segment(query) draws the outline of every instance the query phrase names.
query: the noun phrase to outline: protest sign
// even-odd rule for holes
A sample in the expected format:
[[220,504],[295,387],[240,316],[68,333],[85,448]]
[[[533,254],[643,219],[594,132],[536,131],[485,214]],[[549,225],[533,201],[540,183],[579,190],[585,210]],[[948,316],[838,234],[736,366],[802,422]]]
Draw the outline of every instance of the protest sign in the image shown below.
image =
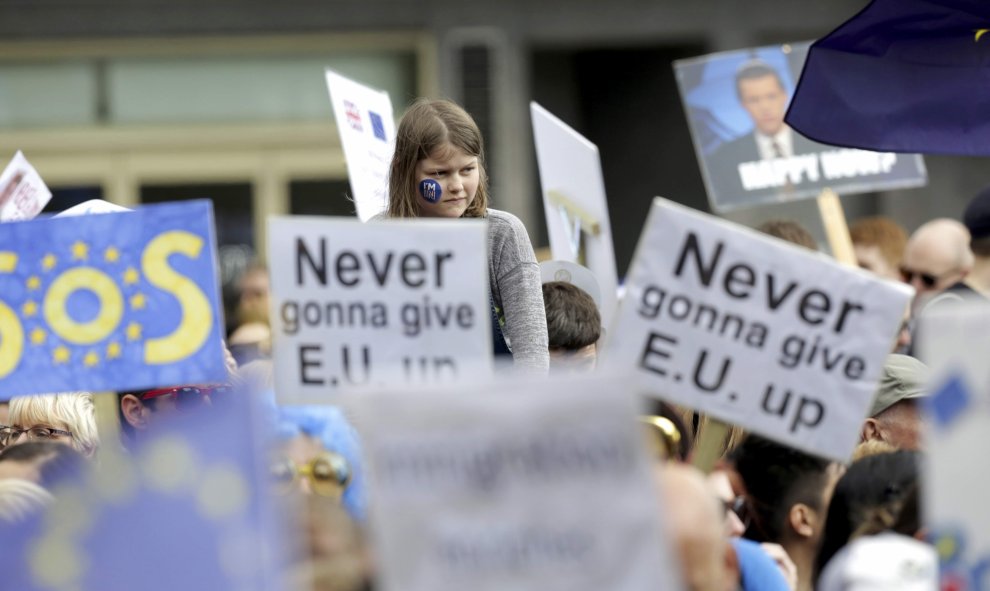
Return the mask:
[[350,185],[358,216],[363,222],[386,209],[388,199],[387,182],[389,168],[395,143],[395,126],[391,101],[387,93],[364,86],[327,68],[325,75],[339,134],[347,165]]
[[843,266],[831,259],[737,225],[658,198],[654,202],[629,272],[625,297],[604,352],[606,366],[634,369],[642,390],[651,395],[694,409],[808,452],[845,461],[851,453],[875,393],[876,384],[912,293],[906,285],[880,280],[864,271]]
[[756,205],[814,197],[827,187],[841,195],[898,188],[922,186],[928,179],[921,155],[870,152],[824,145],[809,140],[783,123],[785,112],[797,78],[808,52],[809,43],[802,43],[746,49],[675,61],[674,66],[682,99],[712,208],[720,212]]
[[0,222],[27,220],[32,219],[40,213],[51,198],[51,193],[37,172],[19,150],[0,176]]
[[990,332],[990,306],[984,301],[953,304],[925,311],[920,320],[918,345],[921,356],[933,371],[928,397],[923,403],[928,426],[925,443],[927,454],[924,475],[925,522],[940,559],[942,584],[940,588],[966,590],[984,589],[990,573],[990,513],[986,509],[986,492],[990,487],[990,472],[984,470],[987,446],[990,441],[990,371],[987,366],[987,336]]
[[491,370],[490,304],[488,294],[487,233],[483,220],[393,220],[364,224],[350,218],[270,217],[269,222],[269,260],[274,263],[271,268],[273,337],[276,391],[284,402],[327,402],[341,390],[377,386],[386,383],[431,383],[483,376]]
[[676,564],[666,546],[658,513],[659,504],[641,432],[637,427],[630,380],[607,374],[564,380],[473,384],[469,392],[376,393],[354,402],[369,464],[373,511],[372,522],[380,580],[386,591],[536,590],[547,591],[679,589]]
[[553,259],[579,263],[589,268],[595,275],[601,287],[602,299],[600,306],[603,320],[607,323],[612,317],[617,305],[617,292],[618,282],[609,215],[599,153],[596,146],[535,102],[530,102],[531,115],[542,189],[544,209]]
[[143,207],[132,212],[37,220],[5,224],[0,235],[0,400],[16,395],[77,390],[123,390],[226,380],[221,331],[223,324],[216,281],[215,240],[211,202],[205,200]]
[[115,452],[105,439],[99,462],[86,462],[76,471],[65,473],[72,465],[66,457],[47,467],[48,477],[58,480],[50,485],[56,500],[42,512],[19,523],[8,509],[0,531],[6,539],[16,539],[18,544],[8,544],[0,555],[5,588],[26,590],[89,589],[102,591],[200,589],[215,591],[259,591],[282,588],[277,572],[287,540],[282,534],[269,493],[263,435],[256,414],[247,406],[254,398],[239,391],[225,399],[222,405],[185,410],[182,415],[158,415],[154,429],[127,454]]

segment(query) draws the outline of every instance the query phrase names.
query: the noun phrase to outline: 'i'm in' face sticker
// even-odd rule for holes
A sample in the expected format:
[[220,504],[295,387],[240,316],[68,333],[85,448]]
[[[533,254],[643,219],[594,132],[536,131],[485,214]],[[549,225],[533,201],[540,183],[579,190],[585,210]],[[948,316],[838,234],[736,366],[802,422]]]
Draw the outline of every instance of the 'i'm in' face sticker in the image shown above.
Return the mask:
[[419,193],[425,200],[431,203],[436,203],[441,200],[442,192],[440,183],[433,179],[424,179],[419,184]]

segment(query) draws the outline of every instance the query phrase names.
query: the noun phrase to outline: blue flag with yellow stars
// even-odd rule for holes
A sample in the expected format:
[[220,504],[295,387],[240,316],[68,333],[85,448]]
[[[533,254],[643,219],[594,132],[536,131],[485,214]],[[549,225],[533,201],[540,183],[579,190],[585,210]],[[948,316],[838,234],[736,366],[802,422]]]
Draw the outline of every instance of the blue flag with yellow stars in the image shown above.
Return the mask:
[[208,200],[145,206],[134,211],[0,224],[0,401],[18,395],[77,390],[123,390],[225,380],[217,275],[212,204]]
[[0,533],[6,541],[0,554],[1,587],[20,590],[143,591],[207,590],[212,591],[258,591],[281,588],[277,581],[279,566],[288,556],[282,535],[285,523],[271,494],[265,464],[265,438],[260,415],[249,406],[253,398],[245,392],[231,392],[226,399],[162,419],[146,439],[127,453],[103,447],[99,461],[79,480],[63,482],[53,487],[54,503],[29,515],[0,520]]
[[786,117],[787,123],[804,135],[821,143],[879,151],[990,156],[990,0],[875,0],[860,13],[812,45]]

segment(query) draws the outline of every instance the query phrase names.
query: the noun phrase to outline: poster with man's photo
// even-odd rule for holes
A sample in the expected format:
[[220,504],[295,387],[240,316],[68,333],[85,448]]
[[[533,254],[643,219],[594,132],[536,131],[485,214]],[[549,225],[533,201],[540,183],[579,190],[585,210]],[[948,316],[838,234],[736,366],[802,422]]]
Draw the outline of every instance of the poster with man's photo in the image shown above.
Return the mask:
[[881,153],[825,145],[811,141],[790,128],[783,120],[810,45],[810,43],[764,47],[714,54],[675,62],[674,66],[682,99],[712,208],[719,212],[757,205],[815,197],[828,187],[840,195],[899,188],[923,186],[928,181],[923,158],[917,154]]

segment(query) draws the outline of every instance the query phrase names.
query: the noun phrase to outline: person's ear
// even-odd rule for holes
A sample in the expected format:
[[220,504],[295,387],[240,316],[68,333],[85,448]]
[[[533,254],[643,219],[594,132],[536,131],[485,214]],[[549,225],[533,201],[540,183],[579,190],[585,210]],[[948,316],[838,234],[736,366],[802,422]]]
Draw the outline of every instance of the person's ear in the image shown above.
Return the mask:
[[862,426],[861,433],[861,442],[865,442],[873,440],[882,440],[882,436],[878,421],[874,418],[870,417],[865,420]]
[[817,522],[817,512],[806,505],[802,503],[796,503],[790,509],[788,515],[788,519],[791,529],[799,536],[805,538],[810,538],[814,533]]
[[135,429],[144,429],[147,427],[150,411],[143,403],[143,402],[131,393],[122,397],[120,402],[121,408],[121,413],[129,425]]

